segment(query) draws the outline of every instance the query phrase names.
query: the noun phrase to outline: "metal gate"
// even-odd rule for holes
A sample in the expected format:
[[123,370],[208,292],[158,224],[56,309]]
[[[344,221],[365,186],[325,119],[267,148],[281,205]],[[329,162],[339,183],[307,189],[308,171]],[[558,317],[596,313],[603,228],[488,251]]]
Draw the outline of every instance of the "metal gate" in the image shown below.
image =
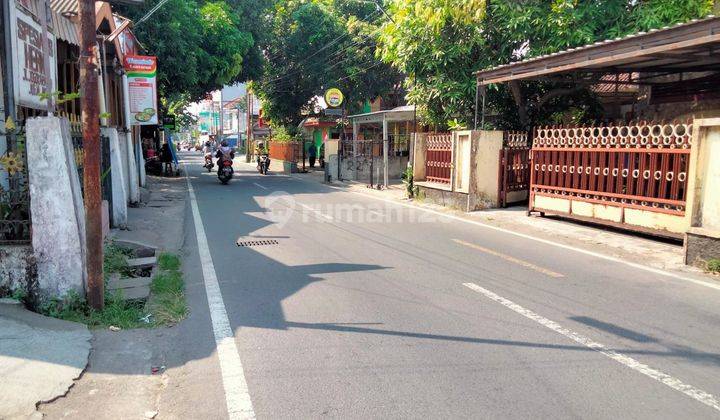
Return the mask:
[[112,178],[111,171],[112,170],[111,163],[110,140],[108,136],[100,136],[101,150],[101,185],[102,199],[108,201],[109,217],[110,226],[113,226],[113,210]]
[[525,200],[526,194],[520,200],[509,193],[529,190],[530,178],[530,166],[529,162],[530,148],[530,139],[527,132],[522,132],[504,131],[503,147],[500,151],[499,162],[499,168],[498,203],[499,207],[506,207],[509,203],[521,201]]
[[426,181],[433,182],[444,184],[451,184],[452,173],[453,149],[452,133],[430,133],[427,138],[426,163]]

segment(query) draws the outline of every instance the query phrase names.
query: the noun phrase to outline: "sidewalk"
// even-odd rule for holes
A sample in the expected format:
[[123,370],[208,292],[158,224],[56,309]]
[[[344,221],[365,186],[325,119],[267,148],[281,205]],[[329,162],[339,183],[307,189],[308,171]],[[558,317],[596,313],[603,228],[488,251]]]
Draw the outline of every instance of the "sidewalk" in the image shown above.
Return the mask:
[[50,401],[67,393],[74,380],[80,377],[88,362],[91,334],[84,325],[46,317],[26,310],[21,304],[9,299],[1,299],[0,304],[0,376],[2,384],[0,395],[0,419],[43,418],[36,410],[36,403],[43,401]]
[[[718,281],[718,277],[696,268],[684,265],[683,244],[671,242],[612,229],[580,223],[565,219],[552,217],[526,216],[527,207],[520,206],[503,209],[492,209],[466,213],[450,209],[442,206],[406,198],[405,185],[394,179],[386,190],[369,189],[364,183],[351,181],[347,182],[333,182],[331,186],[358,193],[370,195],[380,199],[395,201],[436,211],[544,240],[616,258],[633,263],[682,274],[698,275],[710,281]],[[293,174],[294,177],[320,182],[324,182],[322,174],[311,173],[307,174]]]
[[[46,418],[139,419],[152,418],[158,415],[161,395],[169,380],[166,370],[162,368],[167,362],[168,347],[172,346],[172,333],[166,328],[125,330],[113,332],[107,330],[92,330],[92,350],[87,370],[66,396],[48,404],[43,404],[39,409]],[[113,239],[137,242],[171,252],[179,252],[184,242],[185,213],[187,189],[185,177],[165,178],[148,176],[148,189],[143,191],[143,201],[138,208],[128,208],[128,230],[113,230],[110,235]]]

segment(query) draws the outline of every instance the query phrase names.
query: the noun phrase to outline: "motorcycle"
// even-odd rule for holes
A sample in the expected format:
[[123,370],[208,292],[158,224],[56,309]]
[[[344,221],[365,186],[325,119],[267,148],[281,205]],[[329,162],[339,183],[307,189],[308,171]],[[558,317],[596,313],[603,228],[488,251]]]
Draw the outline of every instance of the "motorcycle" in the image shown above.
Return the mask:
[[214,165],[211,153],[206,153],[205,156],[205,163],[203,166],[209,171],[207,172],[211,172],[214,166]]
[[266,175],[267,175],[268,168],[270,163],[269,158],[267,155],[261,155],[258,159],[257,169],[261,174]]
[[218,164],[218,178],[223,185],[226,185],[232,177],[234,172],[232,166],[233,163],[231,158],[222,158]]

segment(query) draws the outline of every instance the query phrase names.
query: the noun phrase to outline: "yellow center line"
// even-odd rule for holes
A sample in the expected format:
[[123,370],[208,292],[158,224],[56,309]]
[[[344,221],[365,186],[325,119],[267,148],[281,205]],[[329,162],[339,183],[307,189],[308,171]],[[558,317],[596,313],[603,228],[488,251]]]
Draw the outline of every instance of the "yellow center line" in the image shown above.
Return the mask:
[[564,275],[517,258],[504,254],[498,252],[472,243],[457,239],[452,240],[457,243],[503,259],[546,275],[555,278],[562,278]]

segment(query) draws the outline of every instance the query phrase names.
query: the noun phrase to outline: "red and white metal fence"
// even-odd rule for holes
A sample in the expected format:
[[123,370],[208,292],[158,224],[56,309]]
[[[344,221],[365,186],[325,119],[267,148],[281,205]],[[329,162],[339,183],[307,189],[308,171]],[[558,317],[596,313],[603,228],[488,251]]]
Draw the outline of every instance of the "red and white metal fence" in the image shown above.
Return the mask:
[[684,215],[687,195],[687,182],[692,129],[692,123],[657,124],[653,123],[640,123],[624,126],[580,127],[561,128],[551,127],[537,128],[533,139],[530,196],[530,210],[543,211],[534,206],[534,197],[545,196],[625,208],[630,208],[675,215]]
[[452,168],[452,153],[453,145],[451,133],[430,133],[427,138],[426,163],[426,181],[447,184],[451,184]]

